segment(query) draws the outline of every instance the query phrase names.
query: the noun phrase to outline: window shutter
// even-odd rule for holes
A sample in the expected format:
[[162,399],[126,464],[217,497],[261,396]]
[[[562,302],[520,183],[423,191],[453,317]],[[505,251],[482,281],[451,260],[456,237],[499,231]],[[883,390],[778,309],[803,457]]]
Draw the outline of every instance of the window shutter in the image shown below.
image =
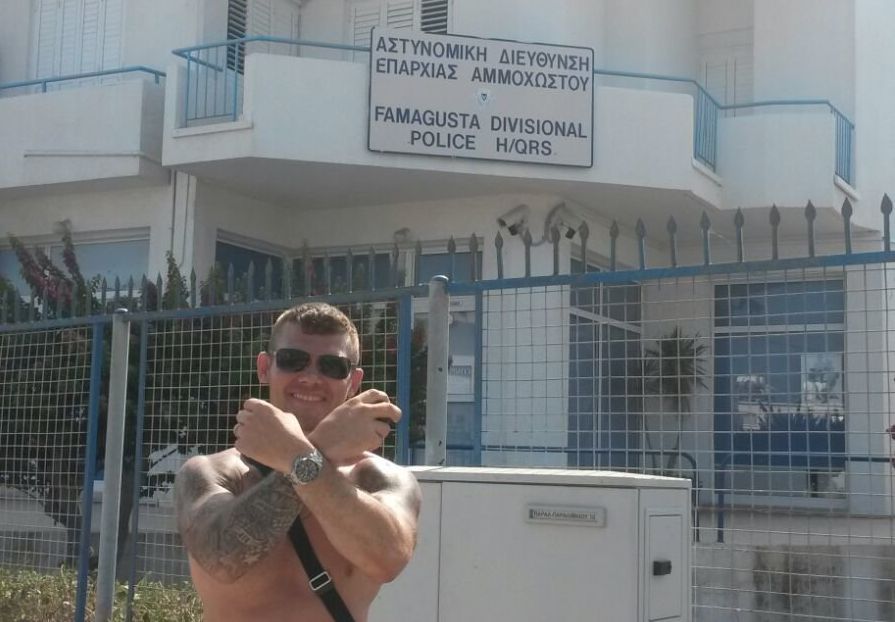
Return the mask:
[[371,43],[371,33],[373,28],[380,25],[380,20],[382,7],[379,1],[355,3],[352,8],[352,45],[369,47]]
[[[227,34],[227,40],[242,39],[247,35],[248,17],[248,0],[229,0],[228,9]],[[227,46],[227,68],[233,70],[243,71],[244,61],[244,50],[240,50],[238,66],[237,68],[237,50],[235,46]],[[239,48],[245,48],[241,44]]]
[[420,0],[420,28],[423,32],[446,34],[448,31],[448,0]]
[[100,35],[102,26],[101,19],[101,0],[83,0],[83,8],[81,18],[81,34],[80,38],[81,48],[79,61],[76,69],[77,73],[94,71],[101,68],[101,39]]
[[400,1],[390,1],[385,4],[385,23],[389,28],[400,29],[411,29],[415,27],[414,14],[415,2],[412,0],[404,0]]
[[271,0],[252,0],[249,6],[248,25],[248,32],[249,36],[270,36],[272,33],[272,13]]
[[80,73],[80,57],[79,24],[81,0],[61,0],[61,37],[59,43],[59,52],[58,75],[67,75]]
[[102,55],[97,68],[102,70],[119,68],[121,66],[123,35],[123,0],[103,0],[104,9],[102,35]]
[[57,0],[40,0],[37,8],[36,19],[37,19],[35,57],[34,65],[36,78],[50,77],[56,74],[59,36],[58,31],[60,24],[60,13]]

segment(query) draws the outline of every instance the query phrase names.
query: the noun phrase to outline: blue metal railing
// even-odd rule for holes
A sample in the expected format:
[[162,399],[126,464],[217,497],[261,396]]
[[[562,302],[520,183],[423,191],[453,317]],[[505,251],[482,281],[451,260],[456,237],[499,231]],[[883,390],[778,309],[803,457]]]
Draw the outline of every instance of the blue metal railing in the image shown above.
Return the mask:
[[353,45],[265,36],[251,36],[214,43],[172,50],[173,54],[187,61],[186,82],[182,128],[200,122],[208,123],[237,120],[241,113],[244,64],[248,46],[252,44],[271,44],[290,47],[292,55],[296,55],[300,47],[310,47],[355,52],[369,52],[369,47]]
[[166,73],[144,66],[129,66],[116,69],[111,69],[107,70],[41,78],[29,80],[5,83],[0,83],[0,91],[35,86],[41,86],[41,92],[47,92],[47,88],[48,84],[58,83],[76,80],[121,74],[134,73],[145,73],[151,75],[154,79],[155,83],[158,84],[162,78],[166,77]]
[[[187,61],[186,88],[182,128],[198,122],[233,121],[238,119],[242,109],[242,77],[247,46],[251,44],[273,44],[290,47],[295,55],[302,46],[365,53],[370,51],[369,47],[363,46],[265,36],[255,36],[173,50],[173,54]],[[718,120],[720,113],[740,109],[773,106],[803,106],[824,105],[828,107],[836,120],[835,139],[836,143],[835,174],[848,184],[853,184],[853,146],[854,124],[827,99],[780,100],[763,101],[729,105],[723,105],[694,79],[684,77],[601,69],[594,68],[594,76],[653,80],[683,84],[694,89],[694,158],[712,170],[716,170],[717,158]]]
[[694,158],[714,171],[716,167],[717,153],[717,129],[719,113],[741,109],[775,106],[827,106],[836,120],[835,134],[836,155],[835,160],[835,174],[847,183],[853,184],[853,146],[854,124],[837,108],[827,99],[773,100],[724,105],[714,98],[695,80],[688,78],[653,74],[595,69],[593,74],[605,76],[675,82],[688,85],[695,88],[694,109]]

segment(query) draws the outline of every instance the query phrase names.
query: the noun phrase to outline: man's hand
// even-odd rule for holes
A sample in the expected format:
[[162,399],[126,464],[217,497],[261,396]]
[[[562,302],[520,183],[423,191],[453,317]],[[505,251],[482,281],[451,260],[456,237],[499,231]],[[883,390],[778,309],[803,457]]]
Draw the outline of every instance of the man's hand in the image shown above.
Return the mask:
[[329,461],[337,466],[354,464],[363,458],[365,452],[378,449],[391,430],[391,424],[397,422],[401,416],[401,410],[391,403],[386,393],[371,389],[360,394],[336,408],[320,422],[310,435],[310,440]]
[[256,461],[282,473],[290,471],[292,467],[292,462],[297,454],[311,449],[311,445],[294,415],[285,412],[263,400],[251,398],[246,401],[236,417],[237,423],[234,429],[236,439],[235,448],[244,455]]

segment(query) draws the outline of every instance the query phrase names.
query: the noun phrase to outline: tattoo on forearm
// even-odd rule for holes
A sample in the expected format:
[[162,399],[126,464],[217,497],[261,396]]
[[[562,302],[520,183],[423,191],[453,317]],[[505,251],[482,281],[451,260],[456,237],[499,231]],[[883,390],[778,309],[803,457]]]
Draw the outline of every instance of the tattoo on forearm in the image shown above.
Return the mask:
[[189,533],[188,544],[190,552],[203,567],[213,575],[235,580],[266,556],[287,531],[302,509],[302,505],[290,484],[279,474],[273,473],[268,475],[260,482],[237,497],[230,508],[219,513],[206,528],[196,533]]

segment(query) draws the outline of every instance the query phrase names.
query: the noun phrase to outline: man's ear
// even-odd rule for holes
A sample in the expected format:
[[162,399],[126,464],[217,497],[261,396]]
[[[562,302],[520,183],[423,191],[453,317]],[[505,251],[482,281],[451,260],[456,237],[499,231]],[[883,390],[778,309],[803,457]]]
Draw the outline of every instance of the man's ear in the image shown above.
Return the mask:
[[272,363],[272,357],[265,351],[260,351],[256,358],[256,370],[259,383],[264,384],[269,384],[269,379],[270,370]]
[[350,381],[349,390],[347,396],[349,398],[353,397],[358,394],[364,375],[363,368],[358,367],[353,369]]

